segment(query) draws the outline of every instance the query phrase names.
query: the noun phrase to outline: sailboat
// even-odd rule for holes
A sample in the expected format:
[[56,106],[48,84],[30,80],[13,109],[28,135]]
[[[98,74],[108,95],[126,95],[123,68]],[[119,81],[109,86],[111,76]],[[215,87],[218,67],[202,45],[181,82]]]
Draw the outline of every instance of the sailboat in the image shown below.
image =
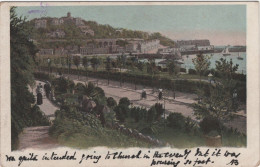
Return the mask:
[[243,57],[241,57],[239,52],[238,51],[238,55],[237,59],[239,60],[243,60]]
[[228,49],[228,47],[226,47],[222,52],[223,57],[224,56],[228,56],[231,55]]

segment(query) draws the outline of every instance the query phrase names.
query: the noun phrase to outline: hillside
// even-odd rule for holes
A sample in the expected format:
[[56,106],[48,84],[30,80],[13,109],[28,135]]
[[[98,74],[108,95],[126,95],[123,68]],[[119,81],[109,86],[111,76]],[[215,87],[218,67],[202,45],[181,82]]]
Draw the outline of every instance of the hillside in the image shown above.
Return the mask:
[[[79,26],[72,22],[65,22],[60,25],[53,25],[51,20],[55,18],[46,17],[41,19],[47,20],[47,24],[45,28],[35,28],[35,24],[36,18],[28,22],[33,27],[32,36],[31,38],[36,40],[40,46],[40,47],[57,46],[57,47],[61,46],[72,45],[70,44],[83,45],[86,40],[100,39],[105,38],[137,38],[146,40],[151,39],[159,39],[161,45],[168,46],[174,46],[174,41],[164,36],[157,32],[150,34],[148,32],[132,30],[120,28],[115,28],[109,25],[105,25],[99,24],[94,21],[88,21],[82,20],[84,26],[94,32],[93,35],[89,34],[83,34]],[[47,34],[52,33],[58,30],[65,33],[64,37],[57,38],[57,37],[50,38]]]

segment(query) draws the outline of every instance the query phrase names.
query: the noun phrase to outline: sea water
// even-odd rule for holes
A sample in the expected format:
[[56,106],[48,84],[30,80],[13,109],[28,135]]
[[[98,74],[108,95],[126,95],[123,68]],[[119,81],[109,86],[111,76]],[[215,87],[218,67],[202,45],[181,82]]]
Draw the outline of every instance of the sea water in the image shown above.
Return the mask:
[[[246,73],[246,52],[230,52],[231,55],[227,56],[223,56],[222,53],[212,53],[203,54],[210,57],[210,67],[209,69],[215,68],[216,61],[220,60],[222,58],[228,60],[226,61],[230,61],[232,59],[234,65],[236,64],[240,65],[238,67],[237,73],[247,74]],[[182,55],[182,57],[184,64],[181,65],[182,68],[189,69],[195,69],[194,65],[192,61],[192,59],[196,57],[196,54],[192,55]],[[238,57],[238,55],[243,58],[243,60],[239,60]]]

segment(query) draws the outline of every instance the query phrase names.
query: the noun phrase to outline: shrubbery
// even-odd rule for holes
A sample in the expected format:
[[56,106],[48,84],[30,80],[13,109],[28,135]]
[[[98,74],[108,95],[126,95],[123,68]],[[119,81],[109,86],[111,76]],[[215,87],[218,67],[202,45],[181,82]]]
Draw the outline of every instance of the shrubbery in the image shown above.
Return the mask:
[[108,97],[107,100],[107,106],[111,108],[113,108],[117,106],[117,102],[111,97]]
[[195,75],[197,74],[196,70],[192,69],[189,69],[188,72],[188,74]]
[[168,117],[167,118],[168,126],[174,129],[183,129],[185,126],[185,117],[180,113],[170,113]]
[[220,121],[218,119],[211,117],[205,117],[199,124],[201,129],[204,134],[207,134],[211,132],[212,131],[216,131],[220,133],[221,128],[220,130],[220,128],[221,124],[220,126]]

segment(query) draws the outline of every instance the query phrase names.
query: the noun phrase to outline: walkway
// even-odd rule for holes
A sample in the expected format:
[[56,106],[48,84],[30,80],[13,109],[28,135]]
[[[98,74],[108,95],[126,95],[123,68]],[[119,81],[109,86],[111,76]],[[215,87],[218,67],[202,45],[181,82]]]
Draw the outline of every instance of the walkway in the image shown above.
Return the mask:
[[[20,134],[19,135],[19,143],[18,150],[29,149],[52,149],[57,147],[60,145],[54,139],[50,137],[48,133],[50,126],[38,126],[34,127],[30,127],[24,128],[22,133]],[[50,120],[53,120],[55,118],[54,115],[55,111],[59,108],[55,107],[43,94],[43,104],[39,106],[42,112],[43,111],[44,112],[46,116],[48,116]],[[33,93],[36,98],[36,90],[34,87],[33,92]],[[40,81],[36,81],[37,86],[40,82]],[[43,81],[42,84],[43,85],[44,85]]]

